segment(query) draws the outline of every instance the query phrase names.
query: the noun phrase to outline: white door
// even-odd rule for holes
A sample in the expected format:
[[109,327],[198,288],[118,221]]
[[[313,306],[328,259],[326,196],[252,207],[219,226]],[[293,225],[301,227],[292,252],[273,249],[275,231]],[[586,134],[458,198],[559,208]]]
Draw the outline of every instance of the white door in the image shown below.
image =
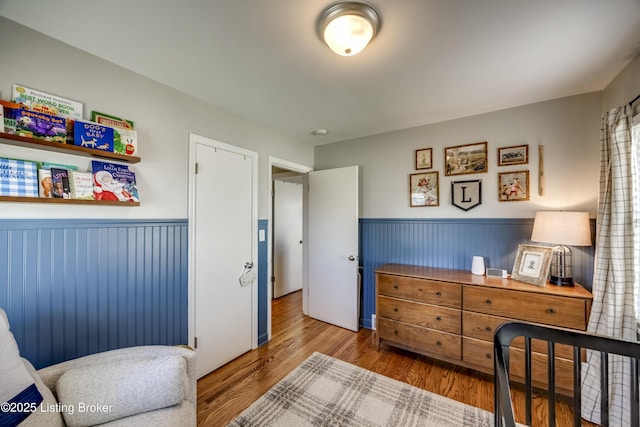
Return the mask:
[[273,182],[274,188],[274,213],[273,217],[274,237],[273,262],[274,278],[274,298],[278,298],[298,290],[302,288],[302,238],[303,228],[302,219],[303,215],[302,202],[302,184],[294,182],[277,180]]
[[310,317],[355,331],[359,330],[358,242],[358,166],[310,172],[308,179],[308,271],[308,313]]
[[239,278],[256,258],[256,243],[254,238],[257,226],[255,206],[255,164],[258,159],[249,152],[192,134],[192,159],[195,163],[195,173],[192,188],[191,254],[192,262],[191,269],[194,285],[192,302],[195,309],[194,342],[198,358],[197,369],[198,379],[251,349],[253,340],[254,306],[254,290],[258,283],[251,282],[241,285]]

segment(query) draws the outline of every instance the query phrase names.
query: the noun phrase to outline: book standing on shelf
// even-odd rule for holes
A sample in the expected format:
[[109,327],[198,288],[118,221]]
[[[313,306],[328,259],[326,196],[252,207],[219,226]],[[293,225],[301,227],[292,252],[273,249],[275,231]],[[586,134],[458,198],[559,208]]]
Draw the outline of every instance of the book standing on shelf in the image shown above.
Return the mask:
[[51,172],[50,169],[38,169],[39,187],[39,196],[45,198],[53,198],[53,184],[51,176]]
[[53,186],[53,190],[52,190],[54,198],[62,198],[67,199],[71,198],[70,189],[68,170],[67,169],[55,168],[50,169]]
[[16,124],[16,134],[24,137],[40,139],[47,141],[62,143],[66,143],[67,134],[66,131],[66,119],[59,117],[22,109],[17,111],[15,116]]
[[135,173],[130,170],[128,166],[99,161],[92,161],[93,185],[93,191],[95,200],[127,201],[138,202],[139,200]]
[[38,180],[37,167],[35,162],[24,160],[0,158],[0,196],[34,197],[38,197]]
[[57,168],[71,170],[75,171],[79,168],[77,166],[73,165],[64,164],[48,162],[38,162],[37,165],[38,165],[38,169],[43,169],[48,170],[53,167],[53,168]]
[[116,153],[128,155],[137,155],[137,133],[134,129],[134,123],[130,120],[123,119],[119,117],[102,113],[96,111],[92,111],[91,116],[92,121],[103,125],[112,127],[114,131],[114,140],[113,151]]
[[69,171],[69,177],[71,193],[71,199],[77,199],[92,200],[94,199],[93,188],[93,177],[92,173],[87,172]]
[[32,111],[58,116],[74,120],[83,118],[83,104],[79,102],[60,97],[46,92],[14,84],[13,87],[13,98],[14,102],[24,105]]
[[114,128],[104,126],[94,123],[75,120],[73,127],[73,144],[78,146],[113,152],[114,134]]

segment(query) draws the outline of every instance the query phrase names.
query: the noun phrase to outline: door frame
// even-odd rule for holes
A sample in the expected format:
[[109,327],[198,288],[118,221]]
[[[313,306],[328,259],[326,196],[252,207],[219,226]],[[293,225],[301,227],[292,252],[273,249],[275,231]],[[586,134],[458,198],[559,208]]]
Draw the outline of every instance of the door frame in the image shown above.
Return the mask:
[[[273,230],[273,204],[272,200],[273,188],[273,179],[272,170],[274,166],[291,171],[306,174],[314,170],[313,168],[305,165],[299,164],[271,156],[268,156],[268,194],[267,201],[268,222],[270,230]],[[271,340],[272,330],[272,320],[271,303],[273,298],[271,282],[271,278],[273,274],[271,262],[273,247],[272,249],[273,236],[269,236],[267,248],[268,265],[267,280],[267,341]],[[303,313],[307,313],[305,296],[307,289],[306,276],[306,263],[305,259],[306,245],[306,239],[303,238],[303,264],[302,268],[303,280]],[[303,199],[306,197],[307,189],[303,183]],[[306,214],[303,210],[303,216]]]
[[[252,226],[251,253],[257,277],[259,277],[258,270],[258,163],[258,153],[253,151],[228,144],[197,134],[189,133],[188,164],[188,272],[188,345],[195,348],[196,325],[195,296],[196,287],[195,278],[195,239],[196,235],[195,212],[195,202],[196,148],[197,143],[253,158],[252,159]],[[251,323],[252,335],[251,340],[253,349],[257,348],[258,344],[258,285],[257,280],[252,284]]]

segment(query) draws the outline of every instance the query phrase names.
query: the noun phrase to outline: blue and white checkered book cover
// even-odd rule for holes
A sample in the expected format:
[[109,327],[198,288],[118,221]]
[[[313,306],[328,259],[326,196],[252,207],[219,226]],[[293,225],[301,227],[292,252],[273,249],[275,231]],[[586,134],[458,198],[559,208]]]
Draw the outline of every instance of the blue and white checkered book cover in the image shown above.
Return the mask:
[[8,159],[0,158],[0,196],[38,197],[37,167],[35,162],[20,160]]

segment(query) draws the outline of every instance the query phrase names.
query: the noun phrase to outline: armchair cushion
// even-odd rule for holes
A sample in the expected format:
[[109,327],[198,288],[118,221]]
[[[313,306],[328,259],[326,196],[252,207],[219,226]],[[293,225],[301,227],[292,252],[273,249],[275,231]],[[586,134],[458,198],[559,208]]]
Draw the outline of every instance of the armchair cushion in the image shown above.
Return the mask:
[[86,426],[104,423],[137,414],[173,406],[183,401],[185,397],[185,390],[188,384],[186,362],[181,356],[163,358],[153,358],[131,361],[120,361],[70,369],[60,376],[55,387],[59,404],[63,407],[74,408],[63,413],[67,426]]
[[25,367],[33,379],[39,391],[43,397],[43,400],[34,413],[21,423],[19,427],[40,427],[44,426],[51,427],[65,427],[58,403],[50,390],[46,387],[30,362],[23,358],[22,360]]
[[42,402],[43,398],[29,373],[25,367],[19,353],[18,346],[12,333],[9,329],[8,319],[4,311],[0,308],[0,384],[3,384],[0,388],[0,425],[15,425],[27,418],[31,413],[36,411],[37,406]]

